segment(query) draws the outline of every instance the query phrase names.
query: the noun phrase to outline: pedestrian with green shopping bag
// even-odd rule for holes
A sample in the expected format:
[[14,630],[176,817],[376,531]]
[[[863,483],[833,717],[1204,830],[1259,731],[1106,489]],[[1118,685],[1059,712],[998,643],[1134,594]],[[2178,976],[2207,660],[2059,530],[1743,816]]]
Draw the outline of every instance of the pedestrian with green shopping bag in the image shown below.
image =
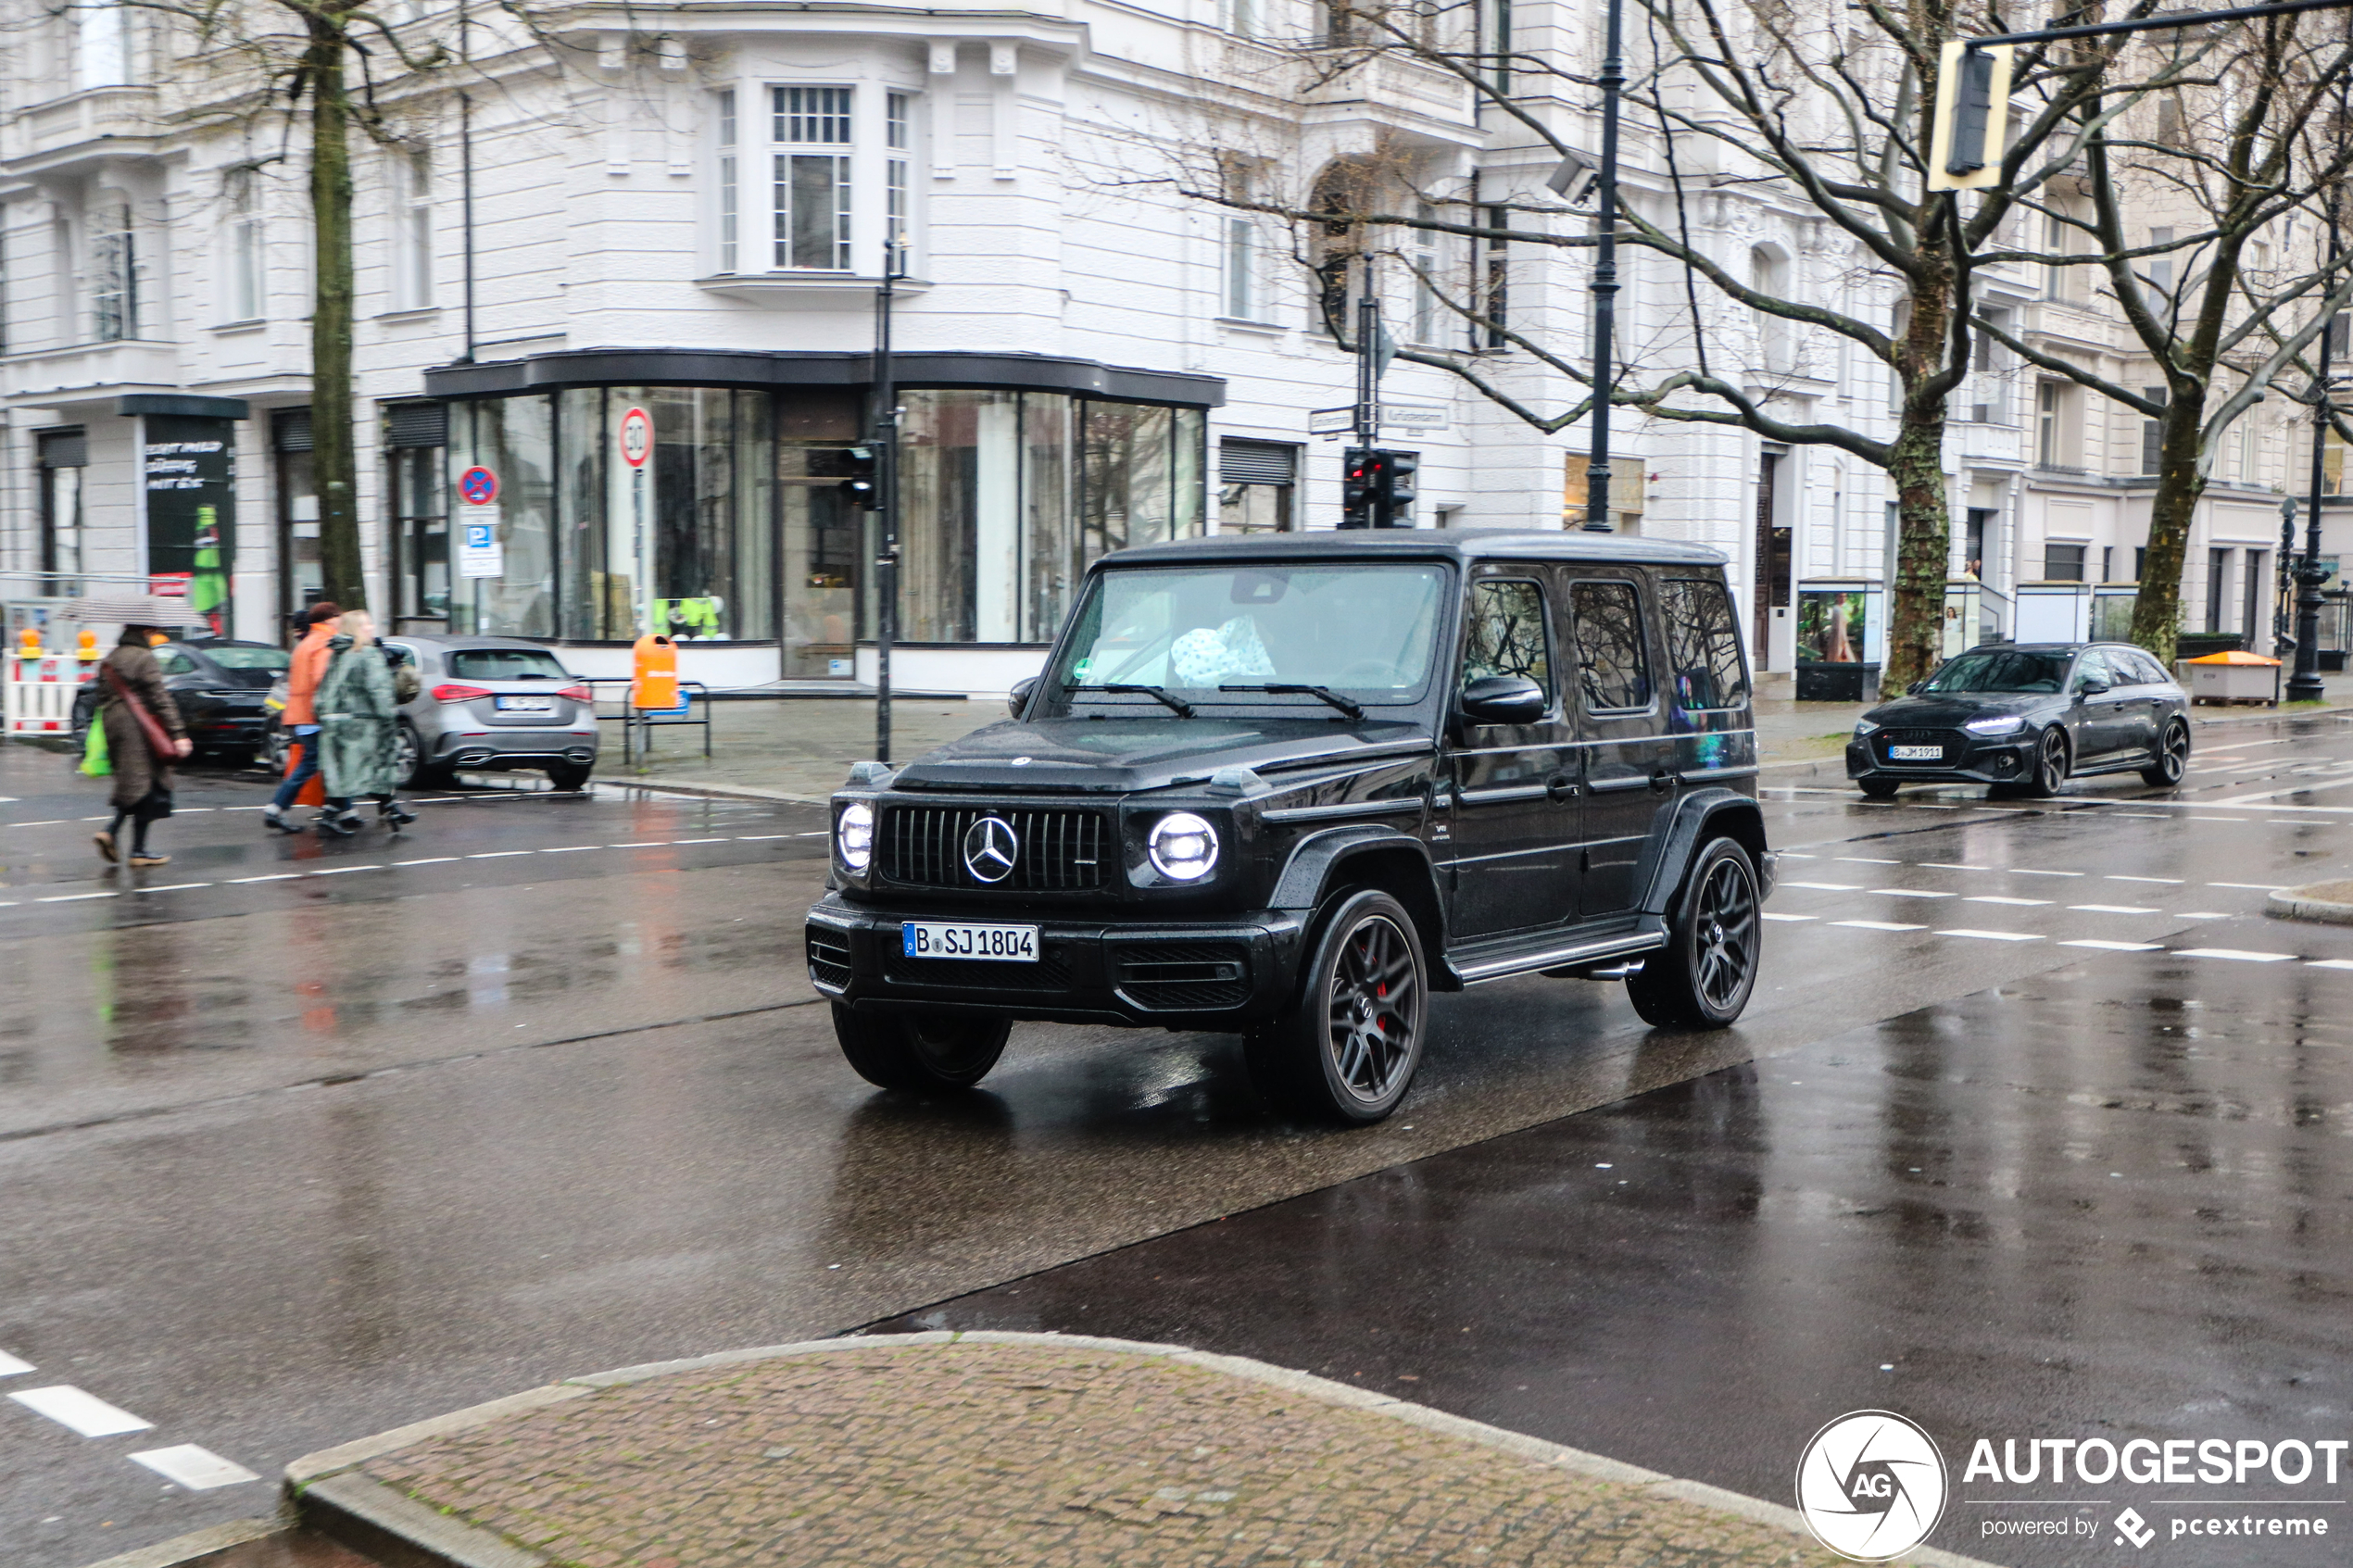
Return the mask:
[[[115,622],[123,626],[118,645],[100,664],[97,674],[100,692],[96,729],[103,732],[106,759],[112,782],[109,800],[115,813],[109,825],[93,835],[96,850],[105,860],[141,869],[168,864],[170,857],[150,852],[147,836],[152,823],[172,814],[173,762],[191,754],[192,744],[152,648],[169,638],[186,612],[153,596],[129,596],[122,598],[78,600],[73,618],[82,623]],[[127,856],[120,839],[126,821],[133,825]]]

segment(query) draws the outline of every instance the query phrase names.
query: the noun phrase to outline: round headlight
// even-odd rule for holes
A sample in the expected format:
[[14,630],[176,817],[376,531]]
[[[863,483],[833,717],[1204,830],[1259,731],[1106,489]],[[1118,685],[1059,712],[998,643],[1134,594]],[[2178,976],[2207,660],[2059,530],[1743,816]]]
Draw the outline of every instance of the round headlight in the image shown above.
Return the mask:
[[1152,827],[1147,839],[1150,861],[1160,873],[1175,882],[1193,882],[1209,875],[1218,859],[1219,844],[1215,829],[1207,820],[1189,812],[1176,812],[1161,818]]
[[837,851],[843,865],[852,872],[863,872],[872,860],[875,834],[875,814],[872,805],[862,801],[853,801],[844,806],[837,816],[835,838]]

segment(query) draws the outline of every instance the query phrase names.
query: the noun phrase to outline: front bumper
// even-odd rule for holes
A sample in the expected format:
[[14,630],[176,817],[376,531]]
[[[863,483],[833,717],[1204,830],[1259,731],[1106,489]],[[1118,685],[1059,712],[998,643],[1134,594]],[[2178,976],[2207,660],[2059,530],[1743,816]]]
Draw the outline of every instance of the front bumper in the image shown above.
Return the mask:
[[2038,734],[2031,728],[2018,734],[1995,738],[1965,737],[1957,746],[1947,745],[1945,759],[1928,763],[1890,762],[1878,756],[1868,740],[1851,738],[1846,748],[1846,772],[1850,780],[1872,778],[1908,782],[1944,782],[1987,784],[2018,783],[2032,779]]
[[987,917],[989,923],[1036,923],[1041,957],[1036,963],[907,959],[901,947],[901,921],[941,918],[935,910],[852,905],[831,892],[807,916],[806,944],[810,978],[820,993],[862,1010],[922,1010],[975,1012],[1016,1019],[1232,1031],[1274,1016],[1289,1005],[1304,935],[1302,919],[1288,911],[1258,910],[1216,922],[1172,922],[1108,923],[1100,918],[1026,920],[1017,915]]

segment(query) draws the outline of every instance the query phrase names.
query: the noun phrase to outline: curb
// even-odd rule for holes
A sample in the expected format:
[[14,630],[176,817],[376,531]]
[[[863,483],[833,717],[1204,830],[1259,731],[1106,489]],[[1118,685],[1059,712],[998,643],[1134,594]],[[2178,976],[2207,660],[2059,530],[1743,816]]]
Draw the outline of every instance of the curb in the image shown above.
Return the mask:
[[[1593,1479],[1641,1487],[1655,1498],[1710,1509],[1814,1540],[1798,1512],[1692,1480],[1682,1479],[1270,1363],[1176,1346],[1087,1336],[1005,1331],[934,1331],[905,1335],[853,1336],[728,1351],[578,1376],[299,1458],[286,1467],[284,1487],[289,1505],[305,1525],[358,1549],[408,1568],[551,1568],[552,1559],[437,1511],[355,1472],[364,1461],[414,1443],[611,1388],[679,1374],[771,1359],[907,1345],[973,1343],[1100,1349],[1170,1360],[1340,1406],[1378,1414]],[[1897,1560],[1922,1568],[1996,1568],[1981,1561],[1925,1546]]]
[[2272,918],[2353,926],[2353,903],[2307,897],[2312,889],[2323,887],[2341,887],[2347,884],[2340,881],[2272,890],[2267,897],[2264,913]]
[[170,1540],[108,1558],[89,1568],[200,1568],[235,1548],[282,1533],[288,1528],[285,1519],[273,1517],[242,1520],[220,1524]]

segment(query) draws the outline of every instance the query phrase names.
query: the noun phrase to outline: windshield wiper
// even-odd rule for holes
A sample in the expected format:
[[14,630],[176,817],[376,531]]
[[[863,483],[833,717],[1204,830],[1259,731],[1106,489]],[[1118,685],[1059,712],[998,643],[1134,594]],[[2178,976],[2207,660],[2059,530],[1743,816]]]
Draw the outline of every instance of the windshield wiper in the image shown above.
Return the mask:
[[1280,683],[1258,684],[1226,684],[1219,687],[1220,692],[1261,692],[1272,695],[1306,695],[1315,696],[1340,710],[1352,721],[1362,721],[1365,712],[1360,705],[1323,686],[1311,684]]
[[1182,717],[1191,718],[1195,711],[1193,705],[1156,685],[1133,684],[1110,684],[1095,686],[1085,686],[1073,684],[1065,685],[1064,690],[1076,692],[1093,691],[1110,694],[1139,694],[1151,696]]

